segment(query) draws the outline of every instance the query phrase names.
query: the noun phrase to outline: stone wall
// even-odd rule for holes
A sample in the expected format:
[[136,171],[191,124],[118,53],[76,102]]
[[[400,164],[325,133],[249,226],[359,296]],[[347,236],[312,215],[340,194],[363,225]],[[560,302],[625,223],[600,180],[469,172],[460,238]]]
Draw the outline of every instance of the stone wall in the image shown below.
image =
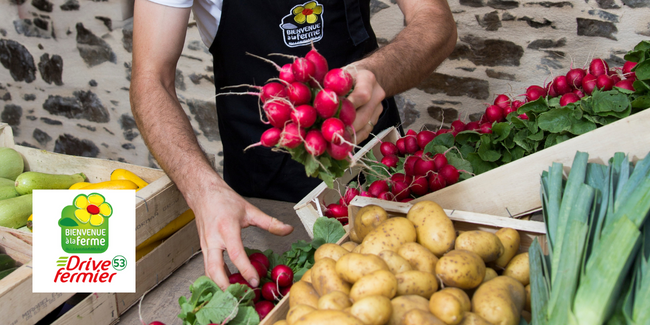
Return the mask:
[[[121,2],[114,0],[96,1],[74,0],[8,0],[0,4],[0,112],[0,119],[13,127],[17,143],[56,152],[124,161],[135,164],[155,166],[155,162],[147,150],[137,129],[130,111],[128,93],[130,75],[132,26],[129,20],[123,21]],[[592,57],[603,57],[612,65],[622,65],[622,55],[641,40],[650,38],[650,0],[517,1],[513,0],[452,0],[450,4],[458,26],[459,41],[455,50],[434,74],[417,87],[398,96],[405,127],[435,129],[456,119],[475,120],[498,93],[506,93],[516,97],[530,84],[542,84],[553,76],[567,71],[571,65],[582,66]],[[190,22],[185,47],[178,66],[176,85],[178,94],[202,146],[210,153],[220,154],[220,137],[217,129],[211,57],[199,37],[196,25]],[[372,0],[372,22],[381,44],[385,44],[403,28],[403,16],[394,0]]]

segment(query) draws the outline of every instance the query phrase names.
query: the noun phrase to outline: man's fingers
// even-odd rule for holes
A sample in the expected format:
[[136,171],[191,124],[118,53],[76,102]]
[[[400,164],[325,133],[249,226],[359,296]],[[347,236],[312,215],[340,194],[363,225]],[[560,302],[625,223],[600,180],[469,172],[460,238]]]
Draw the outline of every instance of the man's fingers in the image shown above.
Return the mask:
[[256,208],[254,208],[248,211],[249,217],[249,223],[252,225],[265,230],[275,235],[284,236],[290,234],[293,230],[293,226],[286,224],[275,218],[271,217],[260,210]]
[[204,267],[210,278],[215,281],[220,288],[224,291],[229,285],[229,279],[225,269],[225,264],[223,258],[223,251],[220,249],[209,249],[203,250],[204,258]]
[[256,270],[252,265],[245,252],[241,238],[241,231],[227,231],[222,233],[229,257],[241,274],[249,283],[253,287],[257,287],[259,284],[259,277]]

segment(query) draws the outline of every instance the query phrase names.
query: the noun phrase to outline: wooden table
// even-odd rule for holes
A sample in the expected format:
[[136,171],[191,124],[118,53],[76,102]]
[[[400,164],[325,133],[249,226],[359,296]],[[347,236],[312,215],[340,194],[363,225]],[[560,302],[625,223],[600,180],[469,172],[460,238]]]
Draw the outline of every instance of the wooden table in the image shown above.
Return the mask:
[[[147,324],[155,320],[163,322],[167,325],[182,324],[181,320],[176,316],[181,312],[178,300],[180,296],[190,296],[189,287],[199,276],[204,275],[204,260],[202,254],[197,255],[173,273],[170,277],[163,281],[145,296],[141,308],[142,318]],[[255,227],[246,228],[242,232],[242,237],[245,247],[262,250],[271,249],[276,253],[280,254],[290,249],[291,244],[301,239],[310,240],[300,220],[293,209],[294,203],[276,201],[261,199],[247,199],[253,204],[269,215],[293,226],[294,230],[291,234],[285,237],[274,236],[265,231]],[[141,325],[139,318],[137,304],[120,317],[119,325]],[[225,253],[225,259],[230,269],[233,273],[236,269]]]

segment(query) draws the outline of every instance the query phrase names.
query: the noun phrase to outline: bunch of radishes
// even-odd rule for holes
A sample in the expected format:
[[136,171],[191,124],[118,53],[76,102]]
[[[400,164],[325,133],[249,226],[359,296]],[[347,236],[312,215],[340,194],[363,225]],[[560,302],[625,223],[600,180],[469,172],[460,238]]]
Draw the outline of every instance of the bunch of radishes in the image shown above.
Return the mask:
[[261,288],[253,288],[240,273],[234,273],[229,278],[230,284],[238,283],[252,288],[255,294],[254,302],[255,304],[255,309],[259,316],[260,320],[265,318],[268,313],[272,310],[277,302],[289,292],[293,282],[294,274],[290,267],[283,265],[277,265],[271,270],[270,279],[268,273],[270,266],[269,259],[262,253],[254,253],[248,256],[251,263],[256,270],[262,284]]
[[[521,95],[525,97],[524,101],[518,100],[513,100],[505,94],[498,94],[493,104],[487,107],[485,113],[479,122],[481,133],[491,133],[487,131],[494,122],[503,122],[510,113],[516,112],[519,107],[528,102],[534,101],[542,97],[553,98],[560,97],[560,107],[577,102],[585,96],[591,95],[594,90],[607,91],[611,90],[615,87],[634,91],[633,83],[636,79],[635,73],[631,71],[637,62],[626,61],[622,68],[609,68],[607,62],[600,58],[594,58],[587,68],[572,68],[564,75],[557,76],[544,87],[533,85],[526,89],[526,93]],[[517,116],[522,119],[529,119],[525,113]],[[476,122],[469,122],[466,129],[473,129],[468,126]]]
[[326,154],[336,160],[346,159],[353,149],[352,136],[354,132],[351,126],[357,116],[354,105],[345,97],[352,89],[354,82],[353,78],[345,69],[337,68],[329,70],[327,60],[313,48],[303,57],[299,57],[281,67],[272,62],[279,71],[279,77],[273,79],[262,87],[257,87],[260,93],[251,93],[259,96],[265,116],[264,123],[273,126],[262,134],[260,142],[251,146],[277,147],[285,149],[295,149],[302,145],[311,156],[318,157]]

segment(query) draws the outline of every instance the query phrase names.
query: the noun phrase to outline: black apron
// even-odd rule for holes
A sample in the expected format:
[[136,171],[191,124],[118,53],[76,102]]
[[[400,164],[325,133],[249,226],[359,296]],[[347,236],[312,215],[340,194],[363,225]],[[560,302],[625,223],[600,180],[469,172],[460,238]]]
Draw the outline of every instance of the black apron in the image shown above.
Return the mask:
[[[291,59],[268,55],[272,52],[304,57],[310,49],[312,40],[317,50],[327,59],[330,69],[343,66],[360,59],[378,47],[374,33],[370,25],[369,0],[325,0],[321,1],[251,0],[244,1],[224,0],[221,19],[218,30],[210,50],[213,55],[215,84],[218,93],[232,91],[221,87],[241,84],[264,85],[269,78],[278,78],[278,71],[270,64],[246,54],[247,52],[273,60],[281,66],[290,63]],[[304,166],[292,160],[289,154],[274,152],[269,148],[255,147],[244,152],[244,148],[259,141],[262,133],[271,127],[260,122],[258,99],[252,96],[223,95],[216,98],[218,120],[224,155],[224,179],[239,195],[292,202],[298,202],[322,181],[306,176]],[[390,98],[384,101],[384,111],[373,131],[375,134],[391,126],[400,124],[399,115],[394,100]]]

